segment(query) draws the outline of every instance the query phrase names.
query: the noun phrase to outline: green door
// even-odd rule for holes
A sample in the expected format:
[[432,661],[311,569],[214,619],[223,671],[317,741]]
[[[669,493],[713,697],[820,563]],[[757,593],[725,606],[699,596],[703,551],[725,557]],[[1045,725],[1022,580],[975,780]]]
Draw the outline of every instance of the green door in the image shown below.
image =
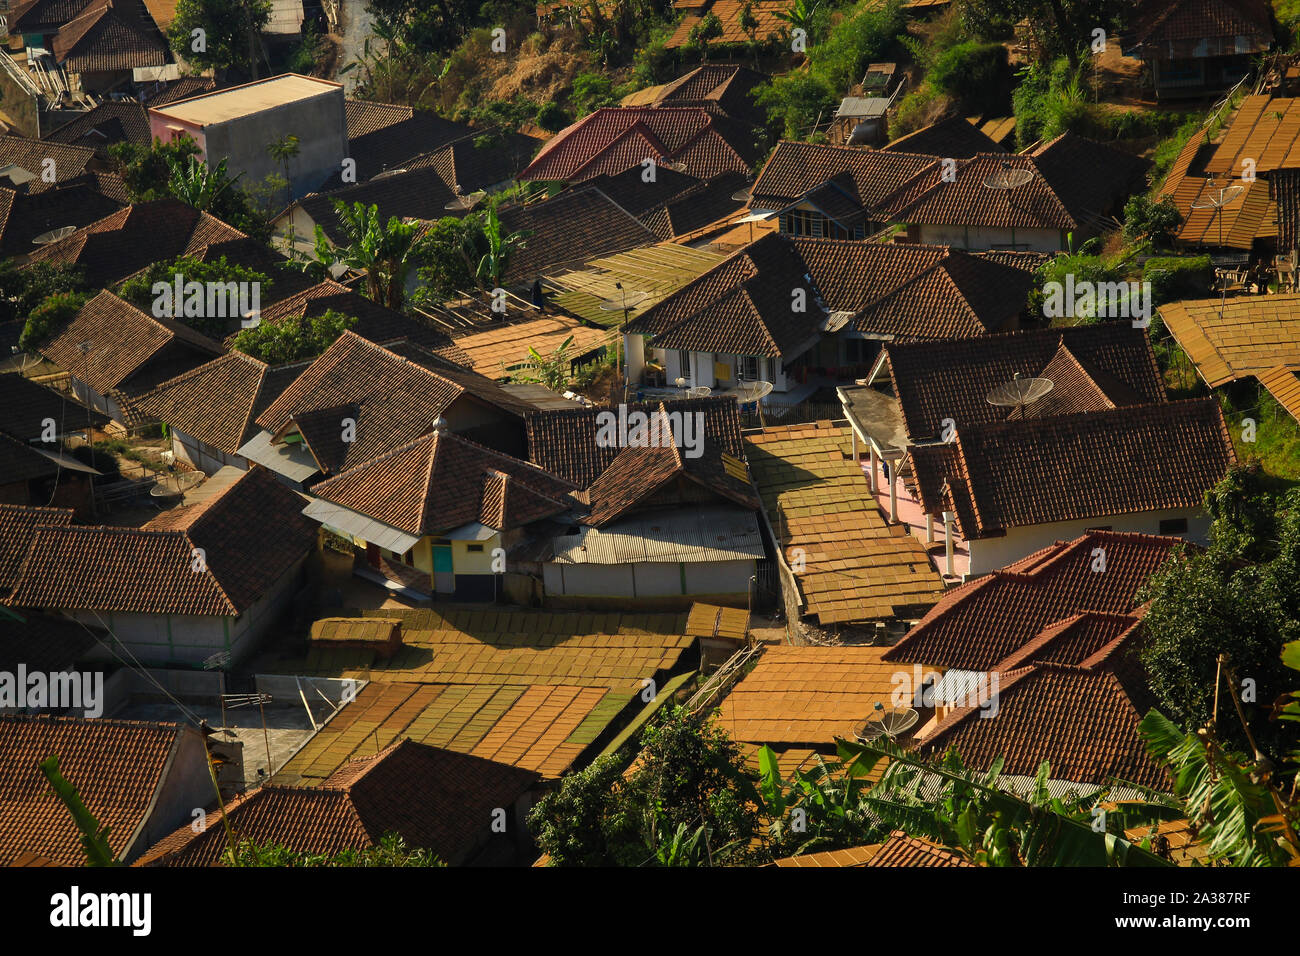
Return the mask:
[[433,568],[435,572],[451,573],[453,569],[452,549],[450,545],[432,545]]

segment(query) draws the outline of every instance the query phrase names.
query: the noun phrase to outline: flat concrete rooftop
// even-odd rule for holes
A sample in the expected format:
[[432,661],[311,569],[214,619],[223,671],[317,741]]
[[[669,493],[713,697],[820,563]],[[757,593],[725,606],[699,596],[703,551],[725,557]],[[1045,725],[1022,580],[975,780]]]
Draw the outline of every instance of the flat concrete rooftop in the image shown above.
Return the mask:
[[304,100],[341,89],[340,83],[289,73],[224,90],[200,95],[154,108],[152,112],[187,123],[202,126],[212,125],[290,103]]

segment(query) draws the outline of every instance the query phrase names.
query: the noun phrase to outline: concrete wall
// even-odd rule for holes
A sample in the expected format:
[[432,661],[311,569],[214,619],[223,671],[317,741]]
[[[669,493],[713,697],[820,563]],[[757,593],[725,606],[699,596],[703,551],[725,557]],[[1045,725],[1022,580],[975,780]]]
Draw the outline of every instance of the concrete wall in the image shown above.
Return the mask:
[[720,562],[647,562],[613,565],[548,563],[542,566],[547,601],[561,597],[614,597],[647,598],[687,596],[698,600],[703,595],[748,595],[750,577],[755,574],[755,563],[752,559]]
[[164,699],[157,685],[161,684],[172,696],[182,699],[199,699],[214,703],[225,691],[225,674],[220,671],[150,669],[149,674],[156,683],[147,679],[137,671],[128,667],[120,667],[107,678],[104,685],[104,717],[112,717],[123,708],[146,697]]
[[[259,640],[276,621],[291,601],[306,557],[287,572],[256,602],[237,617],[173,615],[127,612],[95,612],[78,609],[61,609],[65,615],[93,626],[106,626],[147,666],[162,666],[178,664],[200,665],[214,654],[224,651],[231,653],[231,663],[236,663],[254,650]],[[104,648],[98,646],[88,654],[88,660],[98,660],[112,657]]]
[[213,166],[223,158],[228,158],[228,171],[233,176],[243,171],[243,186],[259,182],[272,173],[282,174],[281,166],[267,153],[267,146],[287,135],[298,136],[300,153],[290,161],[288,168],[292,197],[297,198],[315,190],[338,169],[349,154],[343,91],[340,87],[324,91],[317,96],[274,107],[206,127],[202,130],[204,154],[209,165]]
[[202,734],[193,727],[185,726],[178,735],[167,765],[155,791],[152,809],[142,824],[124,855],[126,862],[132,862],[160,840],[195,819],[194,809],[207,809],[216,805],[217,798],[207,766],[206,751]]
[[[970,576],[975,577],[1003,567],[1059,540],[1074,540],[1090,528],[1107,527],[1114,531],[1158,534],[1160,521],[1186,517],[1188,524],[1187,540],[1203,544],[1208,541],[1210,519],[1202,508],[1166,510],[1100,517],[1078,521],[1062,522],[1010,529],[1004,537],[981,539],[968,542],[971,557]],[[942,542],[942,521],[937,523],[936,541]]]
[[176,429],[171,428],[171,448],[177,460],[187,462],[208,475],[212,475],[222,467],[229,465],[246,471],[250,467],[247,459],[237,455],[231,455]]
[[[967,250],[980,251],[996,248],[1013,248],[1024,251],[1056,252],[1067,248],[1067,237],[1060,230],[1034,229],[997,229],[977,227],[919,224],[908,226],[907,233],[909,240],[928,244],[945,245]],[[1076,233],[1075,238],[1076,247],[1086,236]]]

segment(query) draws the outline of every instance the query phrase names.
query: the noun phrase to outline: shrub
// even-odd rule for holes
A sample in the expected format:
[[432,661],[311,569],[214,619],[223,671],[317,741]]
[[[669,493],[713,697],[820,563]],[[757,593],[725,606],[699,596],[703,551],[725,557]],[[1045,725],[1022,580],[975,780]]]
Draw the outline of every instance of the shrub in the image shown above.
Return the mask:
[[20,335],[19,347],[25,351],[34,349],[57,329],[74,317],[89,298],[85,293],[75,292],[61,292],[50,295],[32,310]]
[[798,71],[775,78],[768,84],[759,88],[755,94],[755,102],[767,110],[770,122],[782,126],[784,138],[798,139],[803,137],[817,121],[819,116],[828,115],[837,103],[835,93],[828,85],[808,71]]
[[1153,304],[1158,305],[1182,299],[1207,297],[1213,293],[1214,275],[1210,255],[1193,257],[1153,257],[1145,262],[1142,279],[1151,283]]
[[937,56],[928,79],[936,88],[961,104],[963,112],[974,113],[996,112],[1002,109],[1006,100],[1006,90],[1010,76],[1007,51],[1002,44],[970,41],[954,46]]
[[331,309],[318,316],[312,317],[286,317],[273,322],[266,321],[240,331],[232,342],[235,349],[271,365],[279,365],[319,356],[347,329],[355,325],[357,319]]
[[549,132],[557,132],[568,126],[572,121],[571,115],[555,102],[548,102],[539,109],[536,115],[536,122],[543,129]]

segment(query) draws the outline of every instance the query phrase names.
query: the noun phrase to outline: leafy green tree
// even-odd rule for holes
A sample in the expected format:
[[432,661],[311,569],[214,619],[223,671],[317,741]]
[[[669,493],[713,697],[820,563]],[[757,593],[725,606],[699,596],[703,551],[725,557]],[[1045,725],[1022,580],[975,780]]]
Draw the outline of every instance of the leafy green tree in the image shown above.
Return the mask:
[[[120,296],[146,312],[151,312],[154,299],[153,286],[158,282],[173,284],[177,274],[182,276],[184,282],[259,283],[260,296],[264,301],[274,282],[266,273],[229,262],[224,255],[214,260],[204,261],[191,256],[182,256],[170,261],[156,262],[143,271],[123,282],[117,291]],[[239,320],[238,316],[228,318],[212,317],[182,317],[177,320],[215,339],[223,338]]]
[[262,321],[258,325],[241,330],[232,341],[233,348],[270,365],[279,365],[314,358],[323,353],[343,332],[356,324],[356,318],[330,309],[316,317],[286,317],[273,321]]
[[717,15],[710,11],[688,30],[688,47],[697,51],[703,63],[707,63],[709,47],[713,40],[719,38],[723,35],[723,29],[721,21]]
[[442,867],[447,866],[428,850],[409,847],[399,834],[391,832],[384,835],[377,844],[360,850],[349,849],[330,854],[323,854],[292,850],[277,844],[258,843],[251,840],[238,840],[233,851],[228,848],[223,856],[223,865],[241,867],[320,867],[324,868],[347,867],[376,867],[393,868]]
[[49,295],[36,307],[30,313],[19,338],[19,348],[25,351],[35,350],[46,339],[72,319],[84,305],[88,298],[87,293],[77,292],[62,292]]
[[932,84],[958,104],[963,113],[986,113],[1001,112],[1007,105],[1010,76],[1007,49],[1003,44],[972,41],[954,45],[937,56],[928,78]]
[[115,164],[116,171],[123,177],[131,202],[144,202],[172,195],[169,187],[173,165],[182,163],[190,157],[199,155],[200,149],[195,141],[186,134],[165,144],[156,138],[150,146],[127,142],[118,143],[109,147],[109,153]]
[[800,139],[806,136],[821,117],[829,116],[837,102],[835,91],[825,82],[810,71],[791,71],[755,89],[754,101],[766,110],[771,123],[780,127],[785,139]]
[[1170,196],[1164,196],[1157,202],[1145,194],[1136,194],[1128,200],[1124,208],[1123,238],[1127,242],[1149,241],[1160,247],[1168,247],[1183,221],[1183,216]]
[[1244,732],[1225,721],[1223,710],[1236,700],[1245,706],[1246,725],[1262,751],[1276,761],[1283,741],[1279,724],[1269,720],[1271,703],[1284,691],[1289,676],[1279,656],[1284,645],[1300,638],[1300,488],[1274,494],[1265,490],[1265,477],[1257,464],[1237,467],[1207,496],[1206,504],[1212,518],[1209,547],[1202,553],[1186,552],[1175,556],[1153,575],[1139,596],[1151,604],[1143,623],[1149,639],[1142,656],[1152,688],[1163,711],[1181,726],[1204,727],[1214,719],[1220,667],[1230,668],[1240,683],[1220,699],[1218,721],[1225,745],[1239,749],[1249,746]]
[[429,246],[428,240],[420,236],[420,223],[404,221],[394,216],[383,222],[376,205],[357,202],[350,204],[334,199],[333,205],[346,241],[335,247],[318,224],[315,229],[315,259],[304,265],[310,273],[323,277],[329,265],[339,262],[365,275],[365,297],[389,308],[400,310],[404,304],[408,275],[426,256]]
[[1013,26],[1022,21],[1027,21],[1034,37],[1050,59],[1060,56],[1066,57],[1072,66],[1078,66],[1084,52],[1089,49],[1094,29],[1101,28],[1109,32],[1133,17],[1131,0],[960,0],[961,16],[970,31],[987,39],[1002,39],[1008,36]]
[[1180,810],[1172,805],[1148,804],[1098,814],[1108,788],[1098,787],[1092,792],[1053,797],[1047,787],[1051,767],[1046,761],[1039,767],[1031,789],[1023,798],[1006,792],[998,786],[1004,760],[998,759],[985,773],[967,769],[953,751],[938,761],[926,761],[886,739],[870,743],[836,742],[847,774],[864,778],[883,762],[889,762],[880,780],[862,799],[868,809],[885,824],[954,849],[979,866],[1163,866],[1169,863],[1122,836],[1125,828],[1141,823],[1176,817]]
[[172,196],[202,211],[212,211],[217,205],[222,194],[233,187],[235,180],[229,177],[227,169],[227,158],[223,157],[215,167],[211,168],[197,156],[189,156],[182,160],[168,157],[169,176],[167,189]]
[[566,777],[559,788],[542,798],[529,814],[529,827],[540,848],[555,866],[634,865],[715,865],[741,856],[758,832],[757,794],[735,742],[717,725],[676,706],[664,710],[643,732],[641,754],[632,772],[623,774],[615,757],[604,757],[585,770]]
[[421,284],[412,298],[417,306],[432,302],[441,302],[472,290],[477,286],[477,265],[487,250],[480,217],[469,216],[462,219],[447,216],[433,224],[426,234],[425,260],[417,271]]
[[0,260],[0,322],[8,322],[28,315],[49,296],[58,293],[88,291],[84,278],[84,272],[79,266],[39,261],[20,267],[14,259]]
[[253,78],[256,73],[255,51],[259,43],[259,34],[269,22],[271,7],[269,0],[178,0],[173,21],[167,31],[167,37],[173,51],[184,60],[205,69],[213,69],[222,74]]

